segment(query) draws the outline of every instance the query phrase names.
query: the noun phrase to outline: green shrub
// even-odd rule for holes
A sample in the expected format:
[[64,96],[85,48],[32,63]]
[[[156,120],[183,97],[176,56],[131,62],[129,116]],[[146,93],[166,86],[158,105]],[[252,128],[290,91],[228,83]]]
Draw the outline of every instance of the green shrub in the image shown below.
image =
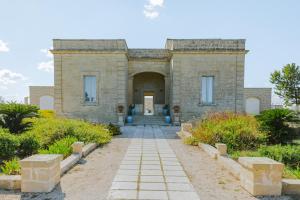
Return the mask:
[[215,145],[215,143],[223,143],[227,144],[228,150],[229,152],[235,150],[245,150],[254,149],[258,147],[259,145],[264,143],[265,139],[265,133],[259,130],[259,125],[255,118],[251,116],[244,115],[227,112],[219,113],[211,113],[206,116],[202,121],[200,121],[192,131],[193,136],[197,138],[200,141],[211,145]]
[[13,103],[1,103],[0,106],[0,127],[7,128],[12,133],[20,133],[24,131],[30,127],[31,126],[31,122],[29,121],[25,122],[24,120],[25,118],[29,118],[36,117],[37,115],[38,110],[37,106],[20,104],[12,102]]
[[39,110],[38,113],[40,117],[45,118],[54,118],[55,116],[55,112],[52,110]]
[[18,154],[21,158],[32,155],[37,153],[40,146],[38,139],[32,135],[26,133],[19,136],[19,143]]
[[1,168],[1,170],[4,174],[9,175],[16,175],[20,174],[21,167],[20,166],[19,159],[15,158],[11,159],[13,160],[5,161],[3,161],[4,165]]
[[78,120],[67,119],[47,118],[37,118],[33,120],[33,125],[32,129],[27,132],[27,133],[36,137],[40,144],[42,149],[46,149],[50,145],[51,145],[56,141],[64,138],[68,136],[77,138],[77,140],[87,143],[94,142],[98,144],[103,144],[109,142],[111,139],[111,134],[109,130],[103,125],[94,125],[90,123]]
[[193,136],[188,137],[184,138],[183,143],[189,145],[197,146],[199,142],[199,139]]
[[5,160],[10,159],[15,156],[17,149],[19,145],[19,141],[18,141],[17,137],[9,133],[7,130],[3,129],[0,128],[0,160]]
[[72,144],[77,141],[77,138],[71,137],[66,137],[66,138],[56,141],[56,142],[48,147],[48,149],[45,149],[39,150],[39,153],[44,154],[63,154],[64,158],[72,154]]
[[284,145],[286,146],[279,145],[275,145],[273,146],[263,146],[258,149],[258,151],[260,154],[260,155],[268,157],[277,161],[281,162],[290,167],[294,169],[300,168],[300,146],[292,145]]
[[287,109],[279,108],[277,109],[272,109],[263,111],[260,115],[257,116],[257,118],[260,123],[260,130],[264,131],[268,134],[267,139],[268,144],[282,144],[291,141],[294,137],[295,136],[293,133],[292,129],[289,127],[288,122],[290,122],[297,121],[297,117],[295,113],[292,111]]
[[121,134],[120,127],[111,123],[110,122],[107,126],[108,130],[113,134],[111,135],[120,135]]

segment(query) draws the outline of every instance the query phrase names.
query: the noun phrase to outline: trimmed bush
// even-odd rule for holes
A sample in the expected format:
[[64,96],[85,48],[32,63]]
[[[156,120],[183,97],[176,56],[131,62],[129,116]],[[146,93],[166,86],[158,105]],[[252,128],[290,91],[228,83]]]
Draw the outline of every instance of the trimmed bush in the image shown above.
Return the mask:
[[98,144],[102,144],[107,143],[111,140],[112,134],[104,125],[94,125],[83,121],[77,120],[65,119],[47,118],[37,118],[33,120],[33,125],[32,129],[27,132],[27,133],[36,137],[40,144],[41,148],[46,149],[50,145],[51,145],[56,141],[64,138],[68,136],[77,138],[77,140],[87,143],[93,142]]
[[41,118],[54,118],[55,116],[55,112],[52,110],[39,110],[38,113]]
[[113,134],[111,135],[120,135],[121,134],[120,127],[111,123],[110,122],[107,126],[108,130]]
[[255,118],[251,116],[244,115],[227,112],[222,112],[220,113],[211,113],[207,115],[204,119],[200,121],[192,131],[193,136],[197,138],[201,142],[206,143],[211,145],[215,145],[215,143],[223,143],[227,144],[228,150],[229,152],[235,150],[245,150],[254,149],[265,142],[266,137],[265,133],[259,130],[259,124]]
[[77,139],[73,137],[66,137],[66,138],[56,141],[56,142],[48,147],[48,149],[45,149],[39,150],[39,153],[44,154],[63,154],[64,158],[72,154],[72,144],[77,141]]
[[16,155],[16,152],[19,145],[19,141],[18,141],[17,137],[9,133],[7,130],[3,129],[0,128],[0,160],[6,160],[10,159]]
[[27,134],[25,133],[18,137],[19,141],[18,156],[22,158],[32,155],[37,153],[40,146],[38,139],[33,136],[34,135]]
[[36,117],[37,115],[38,109],[36,106],[20,104],[12,102],[13,103],[1,103],[0,106],[0,127],[4,128],[9,129],[10,133],[14,133],[17,134],[22,132],[26,130],[31,126],[31,122],[29,121],[24,121],[25,118],[29,118]]
[[287,109],[279,108],[277,109],[272,109],[263,111],[260,115],[257,116],[258,121],[260,122],[260,130],[264,131],[268,134],[267,139],[268,144],[283,144],[292,141],[292,140],[295,136],[292,129],[289,127],[288,122],[292,122],[297,121],[297,115],[292,111]]
[[1,170],[4,174],[9,175],[16,175],[20,174],[21,168],[19,161],[19,159],[18,158],[14,158],[11,160],[2,162],[5,164],[1,167]]

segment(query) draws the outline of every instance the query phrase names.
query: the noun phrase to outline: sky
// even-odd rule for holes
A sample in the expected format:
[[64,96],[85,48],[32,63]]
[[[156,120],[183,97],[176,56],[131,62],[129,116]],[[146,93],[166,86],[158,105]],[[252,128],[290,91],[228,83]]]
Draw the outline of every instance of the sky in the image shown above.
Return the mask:
[[[52,46],[52,39],[126,39],[129,48],[163,48],[167,38],[183,39],[190,38],[209,39],[213,38],[230,39],[246,39],[246,49],[250,50],[246,56],[245,65],[245,87],[273,87],[269,81],[270,73],[281,68],[286,64],[293,63],[300,65],[300,0],[294,0],[215,0],[83,0],[0,0],[0,96],[7,100],[21,101],[29,94],[28,85],[53,85],[53,57],[48,51]],[[277,104],[279,100],[273,96],[273,103]]]

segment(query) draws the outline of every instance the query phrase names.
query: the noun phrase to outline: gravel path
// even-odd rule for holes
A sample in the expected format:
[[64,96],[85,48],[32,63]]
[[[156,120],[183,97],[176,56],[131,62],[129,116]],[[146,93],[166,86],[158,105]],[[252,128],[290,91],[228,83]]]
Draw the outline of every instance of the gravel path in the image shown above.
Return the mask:
[[[108,144],[102,147],[98,148],[66,174],[62,177],[61,182],[52,192],[39,194],[30,193],[23,194],[18,191],[10,191],[0,190],[0,200],[16,200],[22,199],[26,200],[30,199],[37,200],[59,200],[63,199],[70,200],[103,200],[108,199],[111,186],[115,177],[128,149],[132,150],[137,147],[128,148],[131,142],[131,138],[140,138],[139,134],[136,133],[137,129],[142,132],[146,133],[150,130],[155,130],[154,134],[160,135],[168,145],[163,142],[166,148],[171,147],[168,152],[174,152],[179,162],[201,200],[296,200],[300,197],[273,197],[257,198],[253,197],[239,186],[239,181],[229,174],[228,171],[217,165],[216,161],[209,157],[197,147],[182,144],[175,133],[180,129],[177,127],[124,127],[122,136],[116,137]],[[151,135],[143,134],[144,139],[149,136],[149,142],[146,147],[151,148],[155,143]]]

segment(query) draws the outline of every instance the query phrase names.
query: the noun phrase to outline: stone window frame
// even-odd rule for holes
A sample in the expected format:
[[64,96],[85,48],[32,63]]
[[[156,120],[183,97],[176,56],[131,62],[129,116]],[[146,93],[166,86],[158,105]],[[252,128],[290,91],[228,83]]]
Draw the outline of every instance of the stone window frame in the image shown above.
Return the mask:
[[[200,71],[198,75],[199,78],[198,79],[199,90],[198,94],[199,104],[197,105],[202,106],[217,106],[216,99],[216,95],[218,87],[219,77],[219,71],[215,70],[208,70],[206,71]],[[210,77],[208,76],[212,76],[214,81],[213,82],[213,88],[212,103],[203,103],[201,99],[202,99],[202,77]]]
[[[95,106],[99,105],[100,87],[100,72],[96,71],[82,71],[80,77],[80,87],[81,95],[80,100],[81,105],[86,106]],[[85,101],[84,86],[84,77],[87,76],[95,76],[96,78],[96,101],[94,102],[87,102]]]

